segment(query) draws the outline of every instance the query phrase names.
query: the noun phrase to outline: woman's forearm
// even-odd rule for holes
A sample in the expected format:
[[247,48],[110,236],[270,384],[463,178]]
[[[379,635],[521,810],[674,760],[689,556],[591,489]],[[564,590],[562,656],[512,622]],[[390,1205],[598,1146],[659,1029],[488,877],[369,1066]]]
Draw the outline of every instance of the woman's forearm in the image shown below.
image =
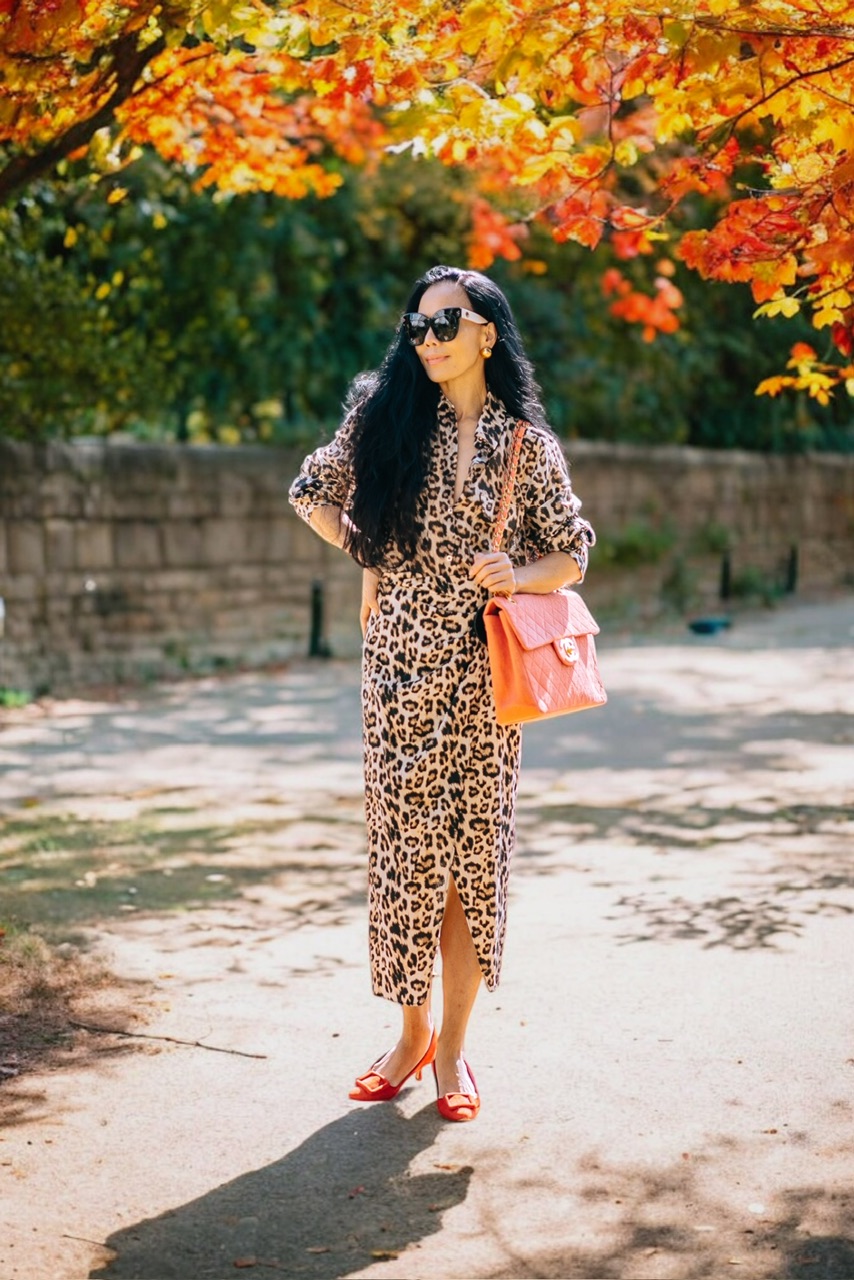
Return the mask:
[[311,528],[323,539],[341,549],[345,549],[349,532],[352,527],[352,523],[340,507],[330,504],[317,507],[310,514],[309,521]]
[[567,553],[556,551],[526,565],[515,567],[516,591],[537,594],[545,594],[564,586],[568,586],[580,581],[581,573],[579,566],[575,559]]

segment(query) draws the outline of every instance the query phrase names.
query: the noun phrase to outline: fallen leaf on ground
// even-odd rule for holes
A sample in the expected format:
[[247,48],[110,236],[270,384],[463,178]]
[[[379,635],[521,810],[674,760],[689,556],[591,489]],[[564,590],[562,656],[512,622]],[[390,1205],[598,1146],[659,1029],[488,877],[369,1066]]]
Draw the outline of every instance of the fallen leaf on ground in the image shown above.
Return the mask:
[[329,1246],[311,1246],[306,1249],[306,1252],[313,1254],[323,1254],[331,1251]]
[[380,1260],[393,1260],[399,1257],[399,1251],[378,1249],[370,1251],[373,1259]]

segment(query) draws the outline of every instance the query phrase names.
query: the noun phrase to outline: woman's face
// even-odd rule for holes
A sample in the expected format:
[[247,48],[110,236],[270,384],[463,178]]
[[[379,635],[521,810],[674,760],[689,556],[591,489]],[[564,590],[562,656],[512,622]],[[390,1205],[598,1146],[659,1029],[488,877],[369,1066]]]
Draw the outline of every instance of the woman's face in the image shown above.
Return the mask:
[[[496,339],[496,330],[492,322],[485,325],[462,318],[455,338],[446,342],[439,342],[430,328],[423,343],[415,347],[416,354],[431,381],[443,384],[476,377],[483,378],[484,357],[481,353],[483,346],[493,346]],[[418,309],[424,316],[431,316],[443,308],[457,306],[477,311],[464,289],[457,282],[445,281],[430,286],[421,297]]]

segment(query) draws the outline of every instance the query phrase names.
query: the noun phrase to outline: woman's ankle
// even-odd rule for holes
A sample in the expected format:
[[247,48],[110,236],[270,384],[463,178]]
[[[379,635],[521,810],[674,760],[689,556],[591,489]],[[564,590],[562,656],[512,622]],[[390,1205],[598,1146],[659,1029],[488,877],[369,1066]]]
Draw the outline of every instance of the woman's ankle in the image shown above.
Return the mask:
[[444,1027],[438,1036],[437,1047],[437,1056],[446,1062],[453,1062],[465,1057],[465,1039],[457,1034],[450,1034]]
[[419,1006],[405,1006],[401,1035],[401,1040],[406,1043],[417,1044],[432,1037],[434,1026],[432,1016],[429,1007]]

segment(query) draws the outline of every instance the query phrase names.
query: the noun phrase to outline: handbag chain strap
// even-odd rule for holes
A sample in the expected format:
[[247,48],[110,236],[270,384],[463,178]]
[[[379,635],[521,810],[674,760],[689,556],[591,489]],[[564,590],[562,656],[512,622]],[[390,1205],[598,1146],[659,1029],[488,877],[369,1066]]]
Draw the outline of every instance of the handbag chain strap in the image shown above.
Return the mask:
[[490,539],[490,551],[498,551],[506,528],[522,445],[528,424],[524,420],[519,420],[514,431],[509,461],[495,520],[493,524]]

